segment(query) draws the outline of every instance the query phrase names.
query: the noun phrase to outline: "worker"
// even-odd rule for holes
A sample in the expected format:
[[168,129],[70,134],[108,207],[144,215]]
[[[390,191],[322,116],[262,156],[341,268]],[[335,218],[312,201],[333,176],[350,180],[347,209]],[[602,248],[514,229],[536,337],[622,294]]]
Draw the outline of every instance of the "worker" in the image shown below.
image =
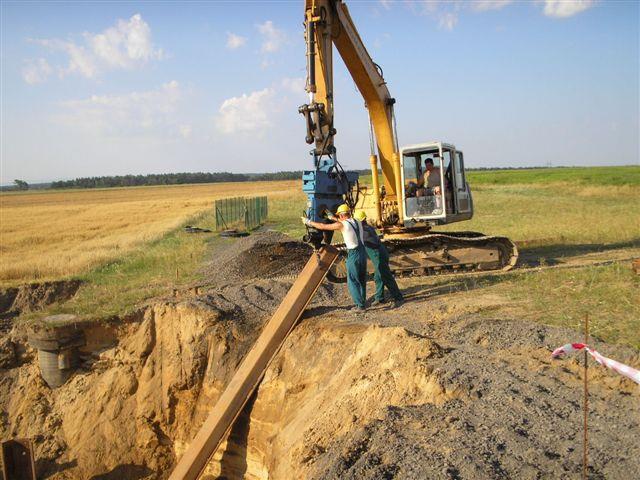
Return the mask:
[[430,188],[432,193],[432,194],[439,195],[441,186],[441,175],[440,168],[434,166],[434,160],[431,158],[427,158],[425,161],[425,171],[422,177],[418,181],[418,186],[424,187],[428,192]]
[[347,272],[347,283],[348,289],[355,305],[352,310],[360,313],[366,311],[366,262],[367,256],[363,241],[364,234],[363,230],[362,223],[352,218],[351,214],[351,210],[347,204],[341,204],[337,210],[337,219],[331,216],[330,218],[335,220],[331,223],[325,223],[315,222],[303,216],[301,221],[307,226],[326,231],[341,231],[347,250],[347,258],[346,262]]
[[379,238],[375,228],[367,223],[366,211],[360,210],[355,213],[354,217],[362,223],[364,234],[363,238],[366,252],[375,269],[374,279],[376,287],[375,296],[372,305],[377,305],[386,303],[384,295],[384,287],[387,287],[394,301],[394,306],[398,307],[404,303],[404,299],[392,273],[389,264],[389,255],[386,248]]
[[434,166],[434,160],[430,157],[425,160],[425,170],[423,176],[418,181],[419,190],[418,196],[433,196],[435,199],[435,207],[431,213],[434,214],[440,214],[442,210],[441,183],[441,173],[440,168]]

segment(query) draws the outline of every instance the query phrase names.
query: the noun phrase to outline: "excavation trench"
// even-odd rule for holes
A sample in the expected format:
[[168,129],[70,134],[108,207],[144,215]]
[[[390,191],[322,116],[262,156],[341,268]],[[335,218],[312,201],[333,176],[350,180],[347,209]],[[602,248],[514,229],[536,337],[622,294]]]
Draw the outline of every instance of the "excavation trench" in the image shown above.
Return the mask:
[[[244,313],[222,295],[207,294],[193,299],[153,304],[127,323],[85,326],[87,345],[82,348],[83,367],[64,386],[51,390],[43,382],[33,359],[9,371],[3,382],[7,416],[3,420],[4,433],[17,432],[37,438],[37,456],[44,474],[88,478],[110,472],[122,473],[125,465],[148,476],[166,476],[208,413],[259,330],[260,321],[247,321]],[[399,327],[381,327],[344,323],[330,317],[317,321],[308,319],[298,327],[266,373],[257,394],[234,427],[229,439],[207,468],[207,474],[235,478],[294,478],[313,464],[314,456],[326,450],[334,438],[346,435],[353,426],[381,416],[386,405],[406,405],[425,402],[440,403],[459,395],[442,387],[428,360],[442,356],[442,350],[436,343]],[[246,296],[268,293],[257,285]]]
[[[411,301],[399,310],[376,308],[363,317],[348,313],[349,299],[344,287],[324,283],[303,318],[267,370],[259,388],[232,429],[228,440],[210,462],[203,478],[285,479],[290,478],[517,478],[555,477],[581,472],[580,366],[577,361],[551,362],[548,350],[571,339],[573,332],[511,319],[493,319],[444,309],[445,304],[432,299]],[[5,438],[20,436],[34,439],[41,478],[69,479],[166,478],[196,432],[291,282],[289,278],[266,279],[256,275],[258,269],[236,269],[247,252],[268,251],[265,261],[280,261],[282,238],[259,237],[236,242],[209,266],[211,283],[197,295],[157,300],[126,319],[82,325],[87,343],[80,349],[80,368],[63,386],[51,390],[41,379],[34,350],[26,345],[24,330],[17,323],[8,337],[16,346],[15,363],[0,369],[0,437]],[[628,382],[597,369],[591,381],[593,477],[615,478],[639,469],[640,393]],[[619,361],[639,365],[638,351],[616,347]],[[286,277],[295,276],[297,266],[282,272]]]

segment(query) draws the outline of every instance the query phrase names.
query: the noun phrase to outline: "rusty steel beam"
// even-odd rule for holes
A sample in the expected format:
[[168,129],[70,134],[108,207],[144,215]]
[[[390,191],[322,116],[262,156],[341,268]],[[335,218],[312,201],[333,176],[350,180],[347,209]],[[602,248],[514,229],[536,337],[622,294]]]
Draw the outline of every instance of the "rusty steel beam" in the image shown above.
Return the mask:
[[222,441],[249,398],[259,384],[270,362],[279,350],[287,336],[293,329],[338,255],[338,251],[333,246],[325,246],[311,257],[279,306],[242,362],[200,429],[179,461],[168,480],[196,480]]

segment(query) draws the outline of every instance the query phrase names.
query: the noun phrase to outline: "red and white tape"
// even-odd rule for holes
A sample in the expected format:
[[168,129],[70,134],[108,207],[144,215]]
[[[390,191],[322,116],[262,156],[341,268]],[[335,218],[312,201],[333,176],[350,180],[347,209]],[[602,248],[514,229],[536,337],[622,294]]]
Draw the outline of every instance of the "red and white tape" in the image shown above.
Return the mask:
[[556,349],[552,353],[553,358],[566,354],[575,352],[584,349],[600,364],[605,366],[628,378],[637,383],[640,384],[640,371],[629,366],[612,359],[605,357],[585,344],[579,343],[570,343]]

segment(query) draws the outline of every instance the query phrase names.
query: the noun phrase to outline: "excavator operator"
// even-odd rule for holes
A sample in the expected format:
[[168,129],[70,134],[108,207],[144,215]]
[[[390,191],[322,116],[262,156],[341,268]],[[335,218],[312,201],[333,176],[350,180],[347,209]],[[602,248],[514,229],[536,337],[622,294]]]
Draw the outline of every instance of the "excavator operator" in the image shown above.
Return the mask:
[[347,204],[341,204],[337,210],[337,219],[332,216],[328,217],[334,221],[331,223],[322,223],[312,221],[305,217],[302,217],[302,222],[307,226],[326,231],[341,231],[347,250],[347,257],[346,261],[347,273],[347,283],[348,289],[355,305],[352,310],[357,313],[366,311],[366,281],[367,273],[366,269],[367,261],[367,256],[364,244],[364,233],[362,223],[351,216],[351,210]]
[[418,181],[418,186],[423,188],[428,192],[432,192],[431,194],[440,195],[441,175],[440,168],[434,166],[434,160],[431,158],[426,158],[425,161],[425,171],[422,177]]

